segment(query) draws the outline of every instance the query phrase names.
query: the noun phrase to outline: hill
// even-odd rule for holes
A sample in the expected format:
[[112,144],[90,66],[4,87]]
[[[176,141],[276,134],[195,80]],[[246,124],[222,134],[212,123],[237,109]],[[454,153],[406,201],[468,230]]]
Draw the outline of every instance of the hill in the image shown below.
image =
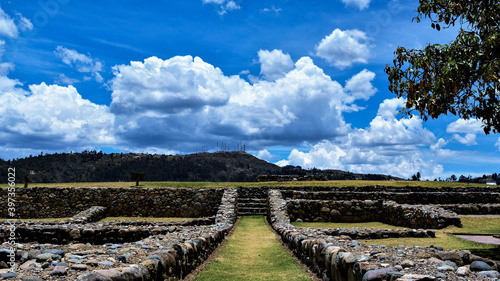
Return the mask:
[[379,180],[398,179],[390,176],[380,175],[369,175],[357,174],[336,170],[320,170],[316,169],[306,170],[298,166],[289,166],[281,167],[259,159],[252,155],[244,152],[231,152],[199,153],[187,155],[159,155],[128,153],[118,153],[106,154],[94,151],[85,151],[81,153],[44,154],[10,161],[0,161],[0,172],[2,183],[6,183],[8,167],[16,167],[16,182],[22,183],[24,176],[28,175],[30,182],[35,183],[90,182],[101,182],[130,181],[132,172],[145,173],[145,181],[179,181],[246,182],[255,181],[259,175],[296,175],[302,178],[307,177],[317,179],[331,180],[354,179]]

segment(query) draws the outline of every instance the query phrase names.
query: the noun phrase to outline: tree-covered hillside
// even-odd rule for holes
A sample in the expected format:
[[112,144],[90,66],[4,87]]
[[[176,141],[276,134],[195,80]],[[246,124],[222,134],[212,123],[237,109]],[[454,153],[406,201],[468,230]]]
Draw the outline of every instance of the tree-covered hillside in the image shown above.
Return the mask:
[[208,153],[199,153],[187,155],[160,155],[125,153],[118,153],[106,154],[95,151],[86,151],[79,153],[46,154],[8,161],[0,160],[0,168],[1,182],[6,184],[8,167],[16,168],[16,182],[22,183],[25,175],[27,175],[31,183],[93,182],[131,181],[131,173],[145,173],[145,181],[181,181],[246,182],[255,181],[259,175],[288,175],[309,176],[315,179],[333,180],[348,179],[387,180],[395,177],[380,175],[362,175],[336,170],[321,170],[315,169],[307,170],[294,166],[281,167],[259,159],[250,154],[241,151]]

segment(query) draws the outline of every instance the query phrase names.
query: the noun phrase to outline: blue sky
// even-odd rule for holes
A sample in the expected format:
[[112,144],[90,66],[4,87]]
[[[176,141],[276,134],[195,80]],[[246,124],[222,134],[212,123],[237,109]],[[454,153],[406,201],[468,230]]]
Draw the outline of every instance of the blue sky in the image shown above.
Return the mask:
[[433,31],[428,21],[412,22],[419,1],[393,0],[381,1],[359,0],[309,1],[191,0],[179,1],[108,1],[45,0],[35,1],[0,1],[0,158],[8,159],[24,157],[32,154],[90,150],[110,152],[191,153],[202,150],[215,151],[222,141],[232,147],[244,142],[247,152],[279,165],[299,165],[305,168],[330,168],[366,173],[383,173],[407,178],[419,171],[426,179],[445,178],[453,174],[474,176],[499,172],[500,140],[498,135],[483,135],[480,121],[447,116],[426,122],[397,115],[398,109],[404,102],[388,91],[388,80],[383,71],[385,65],[392,62],[395,47],[421,48],[430,43],[447,43],[455,37],[457,30]]

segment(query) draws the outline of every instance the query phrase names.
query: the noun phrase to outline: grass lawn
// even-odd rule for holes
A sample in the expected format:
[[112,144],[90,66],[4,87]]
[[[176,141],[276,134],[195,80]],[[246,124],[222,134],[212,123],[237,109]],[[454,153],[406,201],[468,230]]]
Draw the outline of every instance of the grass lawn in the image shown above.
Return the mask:
[[263,216],[251,216],[247,217],[242,217],[231,238],[215,260],[211,263],[197,276],[195,280],[212,280],[216,281],[223,280],[310,280],[307,274],[289,254],[283,248],[267,225]]
[[98,222],[118,221],[138,221],[157,222],[163,222],[184,221],[189,221],[195,219],[193,218],[189,218],[169,217],[107,217],[103,219]]
[[[500,260],[500,245],[490,245],[477,243],[449,235],[447,234],[460,233],[485,234],[500,234],[500,217],[474,217],[462,216],[461,219],[464,227],[460,228],[453,226],[448,227],[444,229],[436,230],[436,238],[397,238],[369,240],[358,241],[367,244],[374,244],[392,246],[398,246],[402,245],[409,246],[421,246],[423,247],[432,245],[439,246],[449,250],[457,249],[458,250],[469,250],[474,254],[493,259]],[[359,223],[303,223],[292,223],[299,227],[334,228],[344,227],[349,228],[353,227],[362,228],[375,228],[388,229],[403,228],[377,222]]]
[[[271,187],[288,186],[316,186],[339,187],[366,186],[370,186],[381,185],[399,187],[415,186],[432,187],[466,187],[467,183],[449,182],[419,181],[373,181],[351,180],[336,180],[334,181],[312,181],[268,182],[187,182],[140,182],[140,188],[163,187],[192,188],[219,188],[243,186],[248,187],[256,187],[267,186]],[[135,187],[135,182],[87,182],[83,183],[30,183],[30,187],[94,187]],[[0,184],[0,188],[7,188],[8,184]],[[487,186],[479,184],[471,184],[471,186]],[[18,188],[22,188],[22,184],[18,183]]]

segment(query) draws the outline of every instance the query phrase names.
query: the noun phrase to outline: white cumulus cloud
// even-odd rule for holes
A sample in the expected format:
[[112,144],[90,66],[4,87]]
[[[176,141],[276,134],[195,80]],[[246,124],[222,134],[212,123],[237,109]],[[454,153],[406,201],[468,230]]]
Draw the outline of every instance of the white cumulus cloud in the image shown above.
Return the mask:
[[469,133],[464,136],[463,137],[458,134],[454,134],[454,138],[459,142],[465,145],[470,146],[479,144],[476,141],[476,134],[470,133]]
[[279,156],[275,155],[274,155],[271,153],[266,149],[259,151],[256,157],[260,159],[267,160],[265,161],[275,160],[279,159]]
[[347,6],[354,6],[358,8],[360,9],[358,10],[363,10],[369,7],[371,0],[340,0]]
[[316,55],[328,61],[332,65],[340,69],[344,69],[351,66],[354,63],[367,63],[370,56],[370,50],[371,46],[367,43],[370,39],[365,32],[357,30],[356,29],[343,31],[339,29],[335,29],[332,33],[321,40],[319,44],[315,47]]
[[44,83],[37,85],[29,85],[29,91],[22,90],[20,81],[10,79],[4,76],[0,76],[0,136],[2,140],[1,148],[24,149],[38,149],[51,151],[80,149],[84,147],[94,147],[114,144],[114,138],[112,132],[114,117],[105,106],[95,104],[83,98],[73,86],[63,87],[55,85],[48,85]]
[[80,53],[75,50],[66,48],[61,46],[58,46],[55,51],[56,57],[60,58],[64,64],[76,68],[78,72],[85,73],[91,73],[94,78],[97,82],[102,83],[104,79],[100,73],[102,71],[103,65],[99,60],[93,59],[89,56]]
[[483,132],[482,125],[481,121],[480,121],[476,119],[470,119],[466,120],[462,119],[458,119],[458,120],[451,123],[447,125],[446,132],[449,133],[478,133]]
[[292,151],[286,160],[278,162],[282,165],[298,165],[308,169],[314,167],[323,169],[330,168],[347,170],[362,173],[384,173],[407,178],[419,171],[425,175],[431,176],[442,172],[443,167],[433,160],[432,153],[426,153],[419,148],[425,146],[429,147],[435,144],[435,136],[422,126],[422,120],[414,118],[397,120],[396,115],[398,108],[405,102],[398,99],[386,100],[381,104],[377,115],[367,128],[352,130],[345,137],[336,138],[336,141],[326,140],[316,143],[307,153],[296,149]]
[[259,58],[259,62],[261,65],[261,69],[260,74],[266,79],[272,81],[282,77],[291,70],[295,66],[289,54],[285,54],[280,50],[276,50],[271,51],[265,50],[260,50],[258,53]]
[[[186,56],[164,60],[154,57],[149,58],[142,62],[132,62],[128,65],[122,65],[114,67],[115,78],[111,81],[112,96],[111,111],[117,115],[117,131],[124,142],[136,142],[139,147],[153,140],[160,145],[168,146],[180,151],[182,146],[200,147],[200,143],[233,142],[245,141],[251,147],[259,149],[263,146],[284,143],[300,144],[304,141],[316,141],[346,134],[350,129],[343,119],[342,112],[358,98],[345,90],[338,82],[333,80],[307,56],[297,61],[290,71],[273,81],[260,80],[252,85],[238,76],[225,76],[220,69],[204,62],[201,58]],[[353,79],[349,88],[372,88],[371,79]],[[369,84],[355,86],[354,83]]]

